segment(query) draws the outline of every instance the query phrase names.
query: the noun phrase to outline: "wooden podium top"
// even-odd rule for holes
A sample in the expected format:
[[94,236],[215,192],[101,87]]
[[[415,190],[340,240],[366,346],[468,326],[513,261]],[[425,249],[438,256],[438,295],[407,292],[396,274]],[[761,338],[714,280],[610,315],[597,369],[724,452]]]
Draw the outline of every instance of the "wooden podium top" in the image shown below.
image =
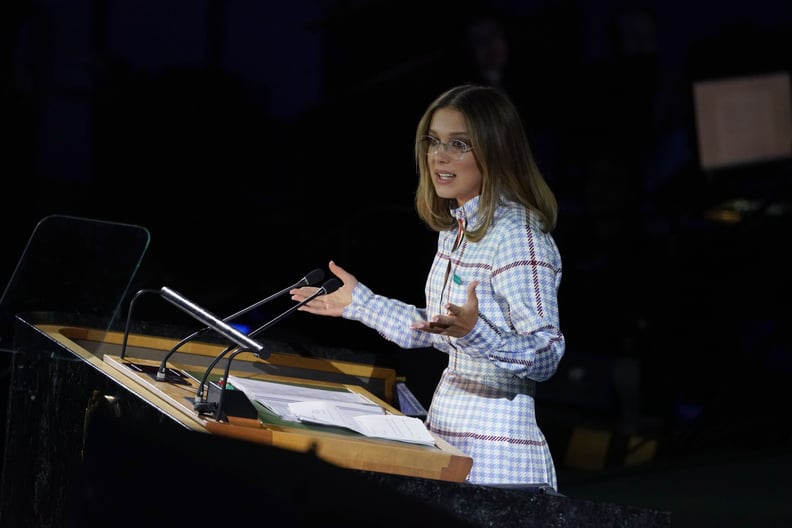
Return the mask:
[[[286,421],[268,422],[259,415],[258,419],[229,416],[227,421],[219,421],[197,413],[192,407],[200,379],[190,373],[204,372],[211,361],[227,347],[223,345],[192,341],[174,354],[167,366],[188,374],[180,384],[156,380],[149,372],[132,366],[158,367],[165,356],[179,340],[133,333],[128,336],[125,354],[121,355],[122,333],[59,325],[36,325],[39,329],[169,416],[191,429],[300,452],[312,452],[318,457],[339,467],[463,483],[472,466],[472,459],[435,435],[436,446],[427,446],[368,437],[355,433],[337,432],[333,427],[292,424]],[[357,363],[273,353],[265,361],[247,352],[234,357],[229,374],[253,379],[292,382],[334,389],[345,389],[363,394],[392,414],[402,414],[383,397],[392,393],[396,373],[390,369]],[[385,390],[382,399],[354,380],[375,378]],[[272,365],[292,367],[288,371],[299,376],[285,376],[265,373]],[[325,380],[340,376],[354,381],[349,383]],[[224,372],[226,362],[223,358],[213,371]]]

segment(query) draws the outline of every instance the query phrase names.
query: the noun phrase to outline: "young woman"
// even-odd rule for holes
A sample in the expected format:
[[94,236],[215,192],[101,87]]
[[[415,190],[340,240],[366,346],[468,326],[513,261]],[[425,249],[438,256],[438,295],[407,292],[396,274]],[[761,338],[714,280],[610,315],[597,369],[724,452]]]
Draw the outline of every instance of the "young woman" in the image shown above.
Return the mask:
[[[428,429],[474,459],[468,482],[478,484],[545,484],[557,489],[555,468],[547,442],[536,421],[534,396],[537,383],[552,377],[565,351],[565,340],[560,328],[557,294],[562,274],[561,257],[551,233],[557,220],[557,201],[534,161],[517,107],[502,91],[488,86],[461,85],[444,92],[429,105],[417,126],[415,152],[419,175],[415,206],[421,219],[439,235],[437,249],[425,286],[426,306],[422,308],[375,294],[351,274],[331,261],[328,268],[344,285],[331,294],[318,297],[300,308],[304,312],[357,320],[403,348],[435,347],[450,357],[433,396],[426,421]],[[301,302],[317,289],[305,287],[291,291],[292,300]]]

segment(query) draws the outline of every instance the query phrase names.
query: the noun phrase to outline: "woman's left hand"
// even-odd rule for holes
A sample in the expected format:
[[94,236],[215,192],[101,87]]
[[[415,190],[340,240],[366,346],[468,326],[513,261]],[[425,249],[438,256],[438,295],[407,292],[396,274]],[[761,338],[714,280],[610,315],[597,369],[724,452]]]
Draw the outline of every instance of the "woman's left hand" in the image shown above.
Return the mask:
[[465,304],[461,306],[455,305],[450,303],[445,306],[447,314],[434,316],[431,321],[422,321],[411,325],[412,329],[436,334],[455,337],[462,337],[468,334],[474,327],[478,319],[478,300],[475,290],[480,281],[471,281],[467,288],[467,298]]

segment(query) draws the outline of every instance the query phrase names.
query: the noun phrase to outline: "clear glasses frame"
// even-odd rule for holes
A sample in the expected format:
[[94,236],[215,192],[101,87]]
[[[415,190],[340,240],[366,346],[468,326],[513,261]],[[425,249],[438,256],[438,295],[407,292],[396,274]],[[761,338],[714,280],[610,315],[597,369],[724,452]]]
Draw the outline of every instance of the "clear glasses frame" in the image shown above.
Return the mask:
[[459,160],[467,153],[473,150],[472,146],[462,139],[453,139],[447,143],[441,141],[437,138],[432,136],[427,135],[421,137],[420,141],[426,147],[427,156],[435,156],[442,148],[447,156],[453,160]]

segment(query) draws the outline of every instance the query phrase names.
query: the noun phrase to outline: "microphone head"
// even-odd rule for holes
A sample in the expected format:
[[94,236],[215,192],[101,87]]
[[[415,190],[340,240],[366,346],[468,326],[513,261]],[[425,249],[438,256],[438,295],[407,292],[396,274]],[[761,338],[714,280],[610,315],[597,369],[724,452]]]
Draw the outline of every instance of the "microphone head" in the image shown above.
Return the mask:
[[321,288],[327,294],[331,293],[335,291],[341,287],[341,282],[336,278],[331,278],[324,283]]
[[319,282],[324,279],[325,274],[322,269],[315,269],[310,272],[303,278],[303,282],[307,285],[313,285]]

